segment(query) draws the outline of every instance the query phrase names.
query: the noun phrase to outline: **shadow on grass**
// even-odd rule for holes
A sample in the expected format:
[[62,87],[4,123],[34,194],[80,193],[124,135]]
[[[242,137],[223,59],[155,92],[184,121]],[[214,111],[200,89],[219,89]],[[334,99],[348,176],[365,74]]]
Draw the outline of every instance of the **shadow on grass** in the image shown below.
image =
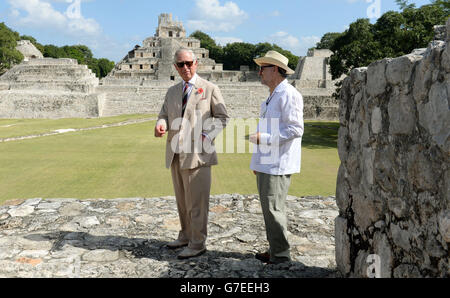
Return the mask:
[[[339,122],[308,122],[304,124],[304,133],[302,139],[302,148],[315,149],[337,148],[338,133],[339,127]],[[249,135],[246,135],[244,139],[249,140]]]
[[310,149],[316,149],[337,148],[338,132],[339,127],[339,123],[335,122],[306,122],[305,125],[305,129],[304,134],[302,140],[302,147]]

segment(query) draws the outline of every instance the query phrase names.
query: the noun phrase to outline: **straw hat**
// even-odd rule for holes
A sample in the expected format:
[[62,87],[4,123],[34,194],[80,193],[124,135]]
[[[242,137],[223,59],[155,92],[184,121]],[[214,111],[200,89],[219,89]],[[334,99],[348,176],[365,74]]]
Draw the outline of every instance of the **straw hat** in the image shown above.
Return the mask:
[[254,59],[255,63],[261,66],[261,64],[269,64],[277,66],[285,70],[288,75],[296,73],[292,69],[288,67],[289,60],[286,57],[279,53],[275,51],[269,51],[264,55],[266,56]]

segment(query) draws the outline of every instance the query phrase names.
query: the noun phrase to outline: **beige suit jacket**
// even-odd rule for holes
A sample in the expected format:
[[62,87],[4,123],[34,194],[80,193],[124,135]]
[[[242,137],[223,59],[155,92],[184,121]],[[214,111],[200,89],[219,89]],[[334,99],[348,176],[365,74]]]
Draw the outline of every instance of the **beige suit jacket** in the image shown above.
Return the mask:
[[[167,136],[166,151],[166,167],[170,168],[175,153],[179,153],[180,169],[192,169],[203,166],[209,166],[218,164],[217,155],[214,146],[214,140],[221,131],[226,125],[229,117],[227,113],[224,101],[220,91],[218,87],[210,82],[197,76],[197,78],[188,100],[184,116],[182,119],[182,104],[183,82],[170,87],[166,94],[164,102],[158,117],[157,125],[163,125],[168,132]],[[202,142],[202,134],[206,134],[209,138]]]

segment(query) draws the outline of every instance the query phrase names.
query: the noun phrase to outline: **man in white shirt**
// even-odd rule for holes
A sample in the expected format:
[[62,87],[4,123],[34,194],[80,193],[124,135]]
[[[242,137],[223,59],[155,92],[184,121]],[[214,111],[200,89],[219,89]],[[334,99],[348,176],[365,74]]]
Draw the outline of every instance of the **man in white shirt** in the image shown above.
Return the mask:
[[290,184],[291,174],[300,173],[301,155],[301,141],[304,130],[303,115],[303,97],[286,79],[287,75],[295,73],[288,66],[288,58],[275,51],[268,51],[264,57],[253,59],[260,67],[259,74],[261,78],[261,83],[268,86],[270,90],[270,97],[262,103],[258,131],[250,136],[249,141],[256,144],[250,167],[254,172],[257,178],[257,184],[266,228],[266,232],[269,245],[269,251],[256,254],[256,258],[266,263],[280,263],[290,260],[290,248],[287,236],[287,218],[285,208],[285,202]]

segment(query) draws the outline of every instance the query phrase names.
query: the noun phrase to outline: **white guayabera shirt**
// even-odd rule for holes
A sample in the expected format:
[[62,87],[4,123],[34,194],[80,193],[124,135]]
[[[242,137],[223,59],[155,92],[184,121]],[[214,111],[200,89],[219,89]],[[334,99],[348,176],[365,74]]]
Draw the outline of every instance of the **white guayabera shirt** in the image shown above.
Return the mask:
[[283,80],[275,89],[270,97],[261,106],[260,120],[258,126],[258,132],[260,132],[260,145],[255,145],[251,161],[250,168],[255,171],[273,175],[288,175],[300,172],[301,162],[301,143],[304,130],[303,113],[303,97],[287,80]]

